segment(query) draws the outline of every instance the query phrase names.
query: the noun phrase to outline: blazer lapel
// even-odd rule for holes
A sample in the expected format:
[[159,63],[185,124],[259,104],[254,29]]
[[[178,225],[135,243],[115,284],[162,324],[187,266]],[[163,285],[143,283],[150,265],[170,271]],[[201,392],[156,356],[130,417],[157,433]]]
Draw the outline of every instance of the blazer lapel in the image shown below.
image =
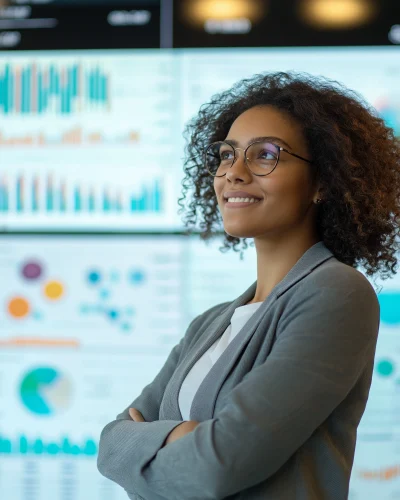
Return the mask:
[[[334,256],[321,240],[307,250],[287,274],[273,289],[267,298],[228,346],[205,377],[194,397],[191,408],[190,416],[192,420],[202,421],[212,418],[214,406],[220,389],[235,362],[255,331],[261,319],[274,301],[289,288],[311,272],[316,267]],[[169,389],[171,406],[171,420],[183,420],[179,407],[178,397],[180,388],[186,376],[194,365],[209,348],[224,332],[229,325],[232,316],[236,308],[245,304],[253,298],[256,290],[257,280],[241,295],[231,303],[223,313],[215,319],[203,333],[197,349],[189,352],[183,363],[177,368]]]
[[182,420],[182,415],[179,408],[178,396],[180,388],[186,376],[197,361],[222,334],[228,326],[231,318],[235,309],[251,300],[254,296],[256,288],[257,282],[254,282],[245,292],[231,303],[215,320],[211,322],[207,329],[203,332],[197,349],[189,352],[182,363],[178,366],[171,381],[171,385],[168,390],[171,401],[171,415],[168,419],[175,420]]

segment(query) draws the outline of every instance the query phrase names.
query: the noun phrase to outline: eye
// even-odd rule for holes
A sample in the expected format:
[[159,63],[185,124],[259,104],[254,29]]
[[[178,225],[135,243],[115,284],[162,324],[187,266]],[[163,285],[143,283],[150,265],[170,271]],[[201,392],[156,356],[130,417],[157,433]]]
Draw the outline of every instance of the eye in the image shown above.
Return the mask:
[[230,150],[221,150],[220,153],[220,157],[221,161],[232,160],[234,155],[233,156],[233,152]]
[[256,161],[261,164],[265,163],[265,164],[269,165],[273,162],[277,162],[278,154],[277,146],[271,143],[267,142],[262,142],[260,143],[256,142],[251,145],[248,150],[248,158],[252,161]]
[[264,160],[275,160],[277,159],[277,155],[270,151],[266,149],[259,151],[259,153],[258,158]]

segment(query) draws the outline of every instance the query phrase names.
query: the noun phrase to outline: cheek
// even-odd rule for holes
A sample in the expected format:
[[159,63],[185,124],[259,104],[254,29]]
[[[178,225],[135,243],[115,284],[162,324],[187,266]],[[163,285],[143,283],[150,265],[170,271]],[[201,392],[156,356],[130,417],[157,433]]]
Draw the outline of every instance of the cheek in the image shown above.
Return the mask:
[[276,172],[273,172],[268,180],[268,185],[266,182],[264,191],[272,196],[291,197],[296,197],[305,193],[308,188],[308,181],[307,176],[300,172],[293,171],[291,172],[287,170],[283,171],[283,169],[275,176],[272,175]]
[[223,178],[220,178],[214,177],[213,182],[214,190],[215,194],[218,198],[222,196],[223,189],[224,183]]

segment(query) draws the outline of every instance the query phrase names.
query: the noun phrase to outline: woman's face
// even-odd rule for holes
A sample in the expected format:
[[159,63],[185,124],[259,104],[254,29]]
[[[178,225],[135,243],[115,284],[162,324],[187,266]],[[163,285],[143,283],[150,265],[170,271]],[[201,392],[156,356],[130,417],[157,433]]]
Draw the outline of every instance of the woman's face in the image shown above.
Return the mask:
[[[316,206],[313,202],[317,190],[312,185],[311,167],[308,163],[283,151],[280,152],[280,159],[274,171],[268,175],[259,177],[253,174],[245,164],[243,151],[237,151],[238,157],[234,164],[229,168],[225,177],[214,177],[214,186],[226,233],[237,238],[268,236],[280,236],[292,231],[298,231],[300,227],[314,224]],[[271,141],[307,159],[311,159],[301,126],[288,115],[271,106],[257,106],[243,112],[233,123],[225,140],[236,141],[235,147],[245,149],[256,137],[274,137]],[[246,192],[262,200],[242,208],[226,206],[224,194],[235,190]]]

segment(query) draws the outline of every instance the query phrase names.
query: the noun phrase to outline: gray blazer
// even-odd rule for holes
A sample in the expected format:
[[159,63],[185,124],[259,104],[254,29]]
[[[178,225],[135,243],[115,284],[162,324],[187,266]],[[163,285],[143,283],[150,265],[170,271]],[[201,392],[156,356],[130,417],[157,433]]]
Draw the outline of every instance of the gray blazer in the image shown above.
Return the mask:
[[[370,388],[380,317],[380,308],[375,290],[365,276],[357,270],[338,261],[321,240],[307,250],[249,320],[216,362],[200,386],[192,403],[190,419],[201,422],[193,431],[162,448],[169,433],[183,421],[177,401],[179,389],[191,367],[225,330],[235,309],[253,299],[257,281],[235,300],[214,306],[193,320],[179,343],[174,347],[158,375],[127,408],[101,432],[97,465],[101,474],[121,485],[131,499],[161,500],[252,499],[285,500],[347,500],[355,448],[357,427],[364,412]],[[147,422],[133,422],[128,413],[129,407],[136,407]]]

